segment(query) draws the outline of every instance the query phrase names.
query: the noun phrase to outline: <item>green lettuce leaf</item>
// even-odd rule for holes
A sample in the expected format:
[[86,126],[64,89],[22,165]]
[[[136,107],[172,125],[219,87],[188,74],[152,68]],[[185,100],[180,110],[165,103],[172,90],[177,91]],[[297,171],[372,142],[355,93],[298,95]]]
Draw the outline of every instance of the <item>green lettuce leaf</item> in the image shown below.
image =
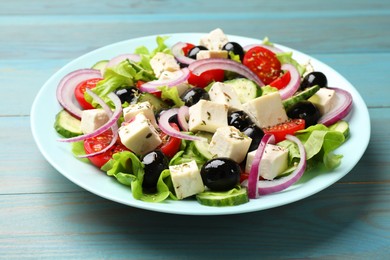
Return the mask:
[[90,163],[89,159],[87,158],[80,158],[77,156],[81,156],[86,154],[85,152],[84,145],[84,141],[80,141],[78,142],[73,142],[71,145],[72,148],[71,149],[73,155],[78,159],[84,162],[89,163]]
[[163,171],[161,174],[157,184],[157,192],[152,194],[146,193],[143,192],[142,184],[143,180],[144,173],[143,164],[135,154],[129,151],[122,151],[124,152],[115,153],[112,159],[102,166],[102,170],[107,172],[107,176],[112,176],[116,178],[118,182],[127,186],[130,186],[132,194],[135,199],[149,202],[159,202],[163,201],[169,197],[172,199],[176,198],[173,191],[173,186],[171,181],[170,174],[169,170]]
[[197,149],[194,142],[192,141],[182,140],[180,151],[177,153],[175,155],[170,161],[169,165],[178,165],[184,163],[191,162],[189,161],[195,160],[199,168],[201,168],[204,163],[207,162],[208,159],[203,156]]
[[296,60],[292,58],[293,53],[291,52],[283,52],[281,53],[276,53],[276,56],[281,63],[283,64],[288,63],[293,65],[298,71],[301,76],[305,73],[306,69],[306,67],[299,64]]
[[180,107],[184,105],[185,104],[181,99],[178,92],[177,88],[175,87],[162,86],[157,89],[161,90],[161,97],[163,101],[168,100],[172,101],[175,107]]

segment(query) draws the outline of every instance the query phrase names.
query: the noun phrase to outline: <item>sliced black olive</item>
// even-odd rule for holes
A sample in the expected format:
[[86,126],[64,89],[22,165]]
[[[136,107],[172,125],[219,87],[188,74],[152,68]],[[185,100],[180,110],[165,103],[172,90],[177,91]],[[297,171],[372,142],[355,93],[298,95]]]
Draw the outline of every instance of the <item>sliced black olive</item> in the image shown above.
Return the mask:
[[196,56],[199,51],[204,50],[209,50],[206,47],[199,45],[197,46],[196,46],[192,48],[189,50],[187,55],[189,58],[196,59]]
[[318,121],[320,117],[320,113],[317,107],[312,103],[309,101],[305,100],[299,102],[295,104],[290,108],[289,108],[287,112],[287,116],[290,118],[296,119],[304,119],[305,121],[305,127],[306,127],[317,124]]
[[145,193],[152,193],[156,192],[156,190],[157,182],[159,178],[162,171],[168,168],[169,161],[167,157],[159,150],[155,150],[146,154],[142,157],[141,161],[144,165],[144,176],[142,186]]
[[[169,123],[174,123],[178,126],[179,126],[178,117],[178,116],[179,115],[175,114],[171,116],[168,120]],[[155,114],[156,121],[159,122],[159,120],[162,114],[168,110],[166,109],[164,109]]]
[[252,151],[257,149],[260,143],[262,138],[263,138],[264,134],[263,130],[254,124],[253,124],[249,126],[242,131],[243,133],[252,139],[251,145],[250,146],[248,150],[248,152]]
[[133,87],[128,87],[126,88],[122,88],[115,91],[115,93],[119,98],[120,99],[122,104],[126,102],[128,103],[132,103],[138,96],[139,95],[139,91],[137,88]]
[[207,91],[202,88],[194,87],[195,88],[191,88],[185,91],[180,97],[185,104],[187,106],[191,106],[195,104],[200,100],[202,99],[209,100],[209,95]]
[[239,165],[234,161],[229,158],[215,158],[208,161],[202,166],[201,171],[201,175],[203,182],[210,190],[219,191],[226,191],[231,189],[235,187],[239,183],[241,170]]
[[306,75],[302,81],[300,86],[300,90],[303,90],[309,87],[313,86],[318,85],[321,87],[327,87],[328,82],[327,81],[327,77],[323,73],[318,71],[314,71]]
[[244,55],[244,51],[243,47],[239,44],[235,42],[227,42],[222,48],[222,50],[226,50],[227,51],[230,53],[231,52],[236,55],[239,55],[241,62],[243,59]]
[[239,130],[242,131],[250,125],[252,124],[252,122],[248,115],[243,111],[235,111],[228,114],[228,125],[234,126],[235,127]]

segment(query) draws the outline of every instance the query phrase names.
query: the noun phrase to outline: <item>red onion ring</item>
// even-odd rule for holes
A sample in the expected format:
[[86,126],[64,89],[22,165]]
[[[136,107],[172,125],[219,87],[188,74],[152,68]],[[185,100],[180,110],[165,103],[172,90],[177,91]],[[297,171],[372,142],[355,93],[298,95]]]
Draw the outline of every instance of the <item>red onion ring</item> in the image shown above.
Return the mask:
[[190,64],[194,62],[195,60],[191,58],[187,57],[184,55],[182,50],[187,44],[183,42],[178,42],[172,46],[171,49],[172,53],[175,57],[177,61],[183,64],[189,65]]
[[335,91],[336,92],[337,102],[335,106],[329,112],[324,115],[319,119],[318,123],[324,124],[325,126],[329,126],[337,122],[345,117],[349,114],[352,109],[353,102],[352,99],[352,95],[347,91],[339,88],[335,88],[329,87],[329,89],[331,89]]
[[265,195],[281,191],[289,187],[298,181],[302,176],[305,171],[306,167],[306,152],[303,143],[296,137],[292,135],[286,135],[286,139],[296,143],[298,147],[300,154],[300,160],[296,168],[292,173],[287,176],[277,179],[270,181],[262,180],[258,182],[258,195]]
[[210,70],[219,69],[231,71],[239,74],[255,82],[260,87],[265,85],[259,78],[256,74],[252,72],[249,68],[242,64],[238,62],[229,59],[213,58],[205,59],[197,60],[192,63],[188,67],[192,73],[198,76],[204,72]]
[[[84,155],[80,155],[77,157],[82,158],[86,158],[101,154],[109,150],[116,142],[118,138],[118,125],[114,123],[111,127],[111,128],[113,135],[112,139],[108,146],[101,150],[96,152]],[[108,116],[111,117],[113,113],[110,107],[97,95],[94,92],[87,88],[86,91],[103,109]]]
[[137,54],[122,54],[113,58],[106,64],[106,68],[112,67],[119,64],[121,62],[128,59],[129,60],[136,62],[140,62],[141,60],[141,56]]
[[189,116],[189,107],[185,106],[181,106],[178,111],[178,122],[182,130],[187,131],[188,131],[189,126],[187,121]]
[[161,114],[159,121],[159,128],[166,134],[170,136],[186,140],[194,141],[197,140],[201,141],[206,139],[202,137],[186,134],[176,130],[169,123],[169,119],[173,116],[177,114],[179,110],[178,108],[172,108],[168,110]]
[[274,46],[272,46],[264,44],[249,44],[251,45],[247,45],[243,47],[244,51],[247,51],[254,47],[259,46],[267,49],[273,52],[274,53],[280,53],[284,52],[284,51]]
[[301,78],[299,73],[297,69],[291,64],[283,64],[281,67],[282,70],[288,70],[290,73],[291,77],[290,81],[287,86],[286,86],[280,90],[279,91],[280,95],[282,99],[283,100],[290,97],[294,95],[295,92],[299,89],[301,82]]
[[74,91],[77,86],[82,82],[90,79],[97,78],[101,78],[102,76],[100,70],[90,69],[78,69],[64,76],[59,83],[56,92],[56,96],[58,101],[63,108],[76,118],[80,119],[82,110],[76,103],[74,99]]
[[189,78],[190,74],[190,72],[188,68],[183,68],[177,72],[181,72],[182,73],[178,73],[177,77],[173,78],[174,79],[160,80],[156,80],[147,82],[141,85],[140,88],[141,91],[146,92],[152,93],[158,91],[158,87],[165,86],[171,87],[179,85],[185,82]]
[[88,138],[94,137],[104,132],[109,129],[115,124],[116,124],[122,112],[122,105],[119,98],[113,93],[112,92],[108,94],[108,97],[114,102],[115,108],[114,112],[112,114],[111,118],[103,125],[94,131],[94,132],[74,137],[65,139],[60,139],[57,141],[64,142],[75,142],[84,140]]
[[262,139],[256,151],[255,156],[253,160],[249,175],[247,182],[248,190],[248,197],[253,199],[254,198],[258,198],[259,196],[258,190],[259,178],[259,169],[262,158],[263,155],[267,144],[272,143],[270,144],[275,144],[275,139],[274,135],[269,134],[265,134]]

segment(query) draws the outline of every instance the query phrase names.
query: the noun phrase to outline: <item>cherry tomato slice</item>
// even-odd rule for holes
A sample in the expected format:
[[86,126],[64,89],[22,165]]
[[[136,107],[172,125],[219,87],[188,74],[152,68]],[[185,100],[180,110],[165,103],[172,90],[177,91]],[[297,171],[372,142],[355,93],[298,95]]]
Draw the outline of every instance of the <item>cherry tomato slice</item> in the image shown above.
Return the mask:
[[203,88],[207,86],[212,82],[220,82],[224,80],[224,70],[217,69],[213,70],[205,71],[198,76],[192,73],[190,73],[190,75],[188,79],[188,83],[194,86],[198,87]]
[[74,91],[74,94],[76,99],[79,104],[84,110],[89,109],[93,109],[94,107],[89,103],[85,100],[84,95],[86,88],[92,89],[92,88],[96,87],[97,82],[98,82],[103,79],[99,78],[92,78],[94,79],[89,79],[80,83],[81,84],[77,85]]
[[246,66],[258,76],[263,83],[267,85],[278,78],[280,76],[281,68],[281,64],[273,52],[265,48],[260,46],[256,46],[248,50],[245,55],[242,63]]
[[289,134],[293,135],[296,131],[301,130],[305,128],[305,121],[302,119],[290,119],[289,121],[271,127],[265,128],[263,128],[263,132],[267,134],[273,134],[275,137],[275,142],[277,143],[284,140],[286,135]]
[[186,57],[187,56],[189,51],[194,47],[196,46],[190,43],[186,43],[186,46],[182,48],[183,53]]
[[[161,147],[160,148],[163,153],[170,158],[171,158],[179,151],[181,143],[181,139],[164,134],[166,133],[161,132],[160,137],[163,141],[163,143]],[[175,130],[179,131],[179,127],[174,123],[170,123],[170,124]]]
[[291,76],[290,71],[287,71],[281,76],[275,80],[270,83],[269,85],[278,89],[282,89],[287,86],[291,79]]
[[[87,155],[88,154],[94,153],[103,149],[109,145],[112,139],[113,135],[112,130],[110,129],[97,136],[90,138],[84,140],[84,149]],[[107,162],[111,159],[113,154],[119,152],[129,150],[120,142],[119,137],[117,141],[107,152],[98,155],[92,156],[88,158],[91,162],[91,163],[100,168]]]

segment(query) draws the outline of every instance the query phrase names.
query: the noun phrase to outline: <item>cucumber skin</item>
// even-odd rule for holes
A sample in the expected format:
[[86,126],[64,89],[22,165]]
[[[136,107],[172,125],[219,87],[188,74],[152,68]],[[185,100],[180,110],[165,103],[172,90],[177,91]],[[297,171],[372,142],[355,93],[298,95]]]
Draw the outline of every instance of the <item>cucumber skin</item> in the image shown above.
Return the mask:
[[282,102],[285,109],[286,110],[287,110],[293,106],[295,104],[303,100],[306,100],[315,94],[320,88],[320,86],[316,85],[309,88],[308,88],[301,92],[291,97],[286,99]]
[[223,207],[230,206],[235,206],[249,202],[248,194],[246,188],[234,188],[232,192],[232,190],[225,192],[217,192],[207,191],[197,194],[196,197],[197,201],[201,204],[207,206]]
[[71,115],[65,110],[61,110],[61,111],[57,113],[56,118],[54,123],[54,127],[57,133],[66,138],[69,138],[77,136],[83,134],[80,128],[81,121],[75,118]]

